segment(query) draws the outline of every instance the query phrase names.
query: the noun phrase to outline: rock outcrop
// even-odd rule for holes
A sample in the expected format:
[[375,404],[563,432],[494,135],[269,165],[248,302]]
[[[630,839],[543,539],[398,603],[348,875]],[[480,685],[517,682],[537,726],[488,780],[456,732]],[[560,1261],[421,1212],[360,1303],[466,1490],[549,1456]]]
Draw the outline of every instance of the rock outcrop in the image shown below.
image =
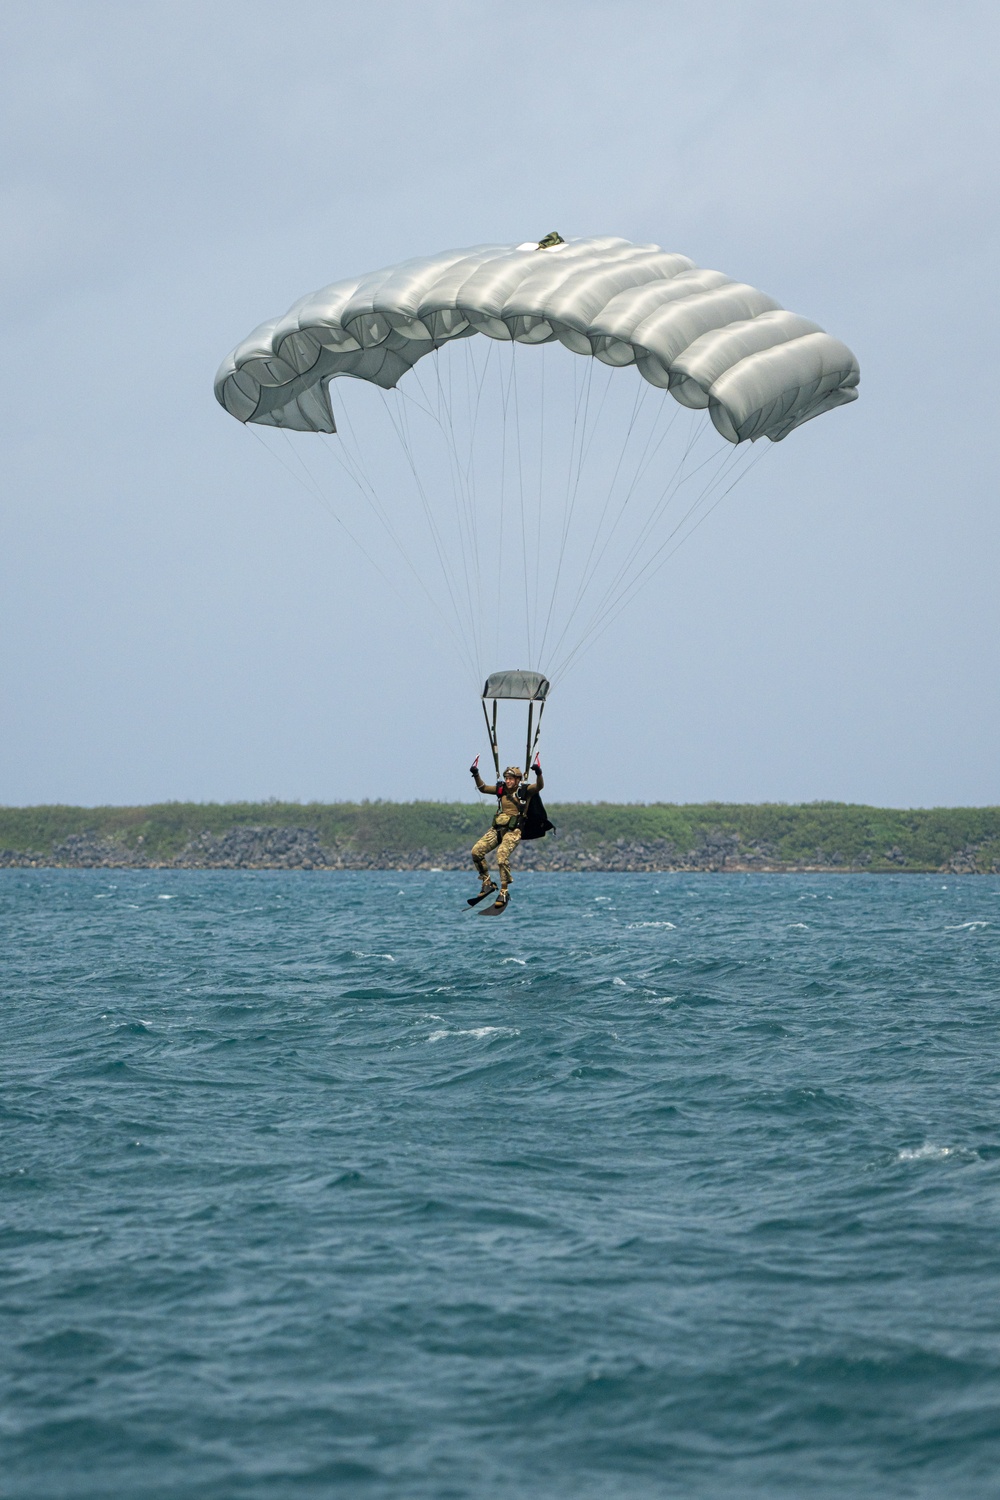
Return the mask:
[[[148,857],[139,838],[134,844],[89,833],[71,835],[54,846],[51,853],[0,851],[0,866],[25,867],[352,870],[466,870],[470,867],[469,844],[436,853],[424,847],[407,851],[359,849],[349,837],[324,845],[316,828],[238,825],[221,834],[201,832],[170,859]],[[575,872],[760,871],[851,868],[840,854],[818,850],[809,864],[784,862],[768,843],[745,841],[737,834],[715,830],[705,833],[695,847],[683,850],[667,839],[617,839],[612,842],[585,843],[578,831],[560,837],[558,831],[541,841],[521,843],[516,862],[524,870]],[[976,868],[968,851],[959,851],[953,869]]]
[[[316,825],[267,824],[263,822],[174,836],[176,853],[165,852],[162,842],[151,852],[142,835],[91,830],[65,835],[48,850],[0,850],[0,868],[49,867],[119,869],[422,870],[469,871],[473,831],[445,850],[423,846],[399,849],[364,827],[325,837]],[[900,844],[871,839],[847,857],[831,843],[793,859],[783,857],[779,843],[704,824],[689,847],[665,837],[622,837],[600,840],[576,827],[551,833],[543,840],[521,843],[516,862],[522,870],[617,872],[714,872],[938,869],[947,874],[1000,873],[997,840],[964,842],[946,857],[939,843],[935,862],[918,865]]]

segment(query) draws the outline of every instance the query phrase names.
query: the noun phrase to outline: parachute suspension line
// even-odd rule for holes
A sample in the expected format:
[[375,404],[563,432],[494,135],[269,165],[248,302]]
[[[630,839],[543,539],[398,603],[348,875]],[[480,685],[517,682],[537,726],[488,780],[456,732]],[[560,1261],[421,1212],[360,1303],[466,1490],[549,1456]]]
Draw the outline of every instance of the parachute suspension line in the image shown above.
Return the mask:
[[[460,604],[460,591],[455,570],[420,474],[414,453],[409,421],[409,412],[405,402],[400,405],[398,425],[384,395],[383,400],[391,416],[415,481],[426,521],[432,537],[460,629],[467,640],[473,630],[474,623],[471,607],[467,616],[463,616]],[[432,422],[440,426],[440,418],[430,406],[430,399],[420,380],[419,372],[414,371],[418,386],[426,402],[426,410]]]
[[[469,492],[475,512],[475,535],[479,549],[481,534],[478,520],[477,437],[484,391],[488,380],[495,380],[501,395],[501,407],[504,411],[504,376],[495,339],[483,339],[487,349],[483,361],[483,374],[478,375],[468,454]],[[487,593],[487,602],[483,608],[483,629],[492,628],[490,654],[495,659],[501,640],[501,599],[502,545],[504,541],[504,492],[506,455],[505,425],[501,430],[501,448],[499,496],[499,511],[501,531],[496,548],[496,568],[498,575],[496,582],[496,611],[489,607],[489,621],[487,621],[487,606],[493,606],[486,581],[488,564],[492,578],[492,559],[477,550],[477,569]],[[481,339],[474,338],[465,340],[466,354],[474,372],[478,365],[474,356]],[[485,429],[489,435],[489,421]],[[494,498],[490,492],[490,506]]]
[[[582,392],[578,376],[581,368],[575,359],[573,363],[574,389],[573,422],[567,459],[566,480],[563,489],[563,504],[558,555],[539,649],[539,661],[541,662],[555,601],[569,534],[569,523],[571,511],[571,496],[577,438],[580,422]],[[586,434],[585,428],[581,438],[581,453]],[[586,392],[589,399],[589,385]]]
[[[584,636],[576,647],[559,665],[559,673],[566,673],[574,662],[584,655],[629,605],[636,596],[754,467],[763,459],[766,451],[760,452],[749,462],[738,463],[741,456],[738,449],[732,454],[726,455],[723,464],[709,481],[681,519],[650,557],[600,613],[593,617]],[[728,478],[728,483],[702,511],[697,520],[678,536],[687,523],[703,503]],[[674,537],[679,537],[673,546],[669,545]],[[733,475],[733,469],[738,466],[738,472]]]
[[[543,344],[540,353],[539,440],[538,469],[538,493],[535,511],[536,519],[536,531],[534,553],[534,592],[533,615],[537,626],[539,615],[539,595],[542,541],[542,524],[544,493],[544,477],[545,399],[545,381],[547,346]],[[544,650],[544,635],[539,649],[539,664]]]
[[515,339],[512,343],[512,380],[515,436],[518,465],[518,486],[520,513],[520,527],[525,613],[526,647],[529,669],[535,666],[533,655],[528,570],[523,461],[520,414],[519,390],[517,376],[517,343]]
[[[476,492],[474,457],[482,382],[478,377],[474,355],[468,348],[470,340],[466,339],[464,352],[466,377],[460,384],[460,391],[465,397],[468,439],[464,452],[460,452],[456,442],[456,454],[459,470],[459,479],[468,515],[471,540],[471,563],[477,603],[476,616],[480,637],[479,641],[480,663],[485,643],[482,636],[485,624],[485,615],[480,543],[480,531]],[[477,398],[473,406],[473,388]]]
[[[630,487],[595,561],[594,554],[603,530],[619,474],[622,469],[633,431],[641,414],[649,389],[648,382],[642,381],[635,394],[631,415],[597,525],[594,529],[588,554],[583,567],[581,578],[562,633],[569,627],[593,578],[605,555],[633,491],[645,470],[642,465],[663,406],[658,410]],[[588,437],[584,457],[591,450],[614,372],[609,371],[604,393],[592,428]],[[543,636],[543,646],[548,637],[554,611],[559,570],[550,601]]]
[[[482,603],[478,565],[470,571],[470,556],[475,546],[475,524],[471,505],[464,480],[452,414],[451,388],[452,368],[450,361],[447,367],[447,390],[441,376],[441,363],[435,356],[433,363],[437,395],[437,426],[446,443],[459,546],[460,559],[475,654],[480,662],[482,657],[482,643],[479,637],[479,626],[482,616]],[[419,384],[419,371],[413,371]]]
[[[590,445],[585,445],[590,402],[594,361],[589,360],[583,386],[582,419],[576,411],[574,415],[573,440],[567,484],[560,552],[560,559],[564,554],[577,498],[585,453]],[[579,454],[575,455],[578,425],[581,429],[580,433]],[[574,455],[576,460],[574,469]]]
[[[463,530],[463,519],[460,496],[460,488],[456,480],[457,462],[453,431],[450,431],[449,459],[456,516],[456,526],[462,571],[464,579],[467,616],[461,626],[475,664],[474,675],[478,680],[481,649],[479,637],[479,617],[473,597],[468,568],[468,546]],[[441,414],[447,410],[439,370],[435,363],[435,373],[438,389],[438,414],[432,416],[443,438],[449,438],[450,424],[447,428]],[[402,424],[408,446],[412,454],[412,442],[409,425],[409,413],[404,405],[402,409]],[[452,559],[449,563],[449,572],[455,593],[461,593],[457,568]],[[441,533],[440,526],[435,526],[443,554],[448,560],[449,554],[445,538]],[[418,385],[429,405],[430,399],[420,380],[419,371],[414,371]],[[433,514],[428,500],[426,508],[428,515]]]
[[[477,371],[476,350],[477,338],[463,340],[467,372],[470,368],[475,385],[475,402],[470,411],[470,432],[465,467],[466,485],[472,517],[478,595],[480,602],[479,616],[484,630],[487,626],[487,617],[483,597],[484,582],[475,458],[476,454],[476,443],[483,392],[490,369],[490,363],[493,350],[493,341],[488,341],[481,374]],[[471,403],[472,384],[467,380],[466,388]]]
[[547,700],[543,699],[540,703],[537,723],[533,740],[526,758],[525,773],[527,775],[532,756],[537,750],[540,738],[541,727],[545,704]]
[[[475,441],[483,388],[489,371],[489,351],[481,375],[477,372],[474,354],[469,349],[470,340],[465,340],[466,381],[461,385],[469,427],[468,447],[464,451],[460,446],[454,418],[453,371],[449,363],[446,383],[442,380],[439,358],[434,359],[436,391],[436,411],[431,406],[431,400],[424,387],[417,369],[413,370],[414,379],[425,401],[412,401],[406,392],[399,392],[435,424],[447,446],[457,531],[469,618],[469,631],[473,637],[476,657],[481,668],[484,642],[480,634],[486,623],[483,595],[480,532],[476,500]],[[472,377],[475,377],[476,399],[472,407]]]
[[[596,576],[624,514],[624,508],[636,485],[645,472],[676,417],[675,412],[655,448],[644,464],[641,457],[625,499],[602,543],[600,534],[613,496],[614,485],[623,466],[630,438],[640,416],[646,394],[647,383],[642,381],[633,404],[633,414],[628,426],[615,473],[605,501],[600,523],[595,531],[588,558],[571,607],[568,612],[552,649],[554,655],[562,646]],[[653,432],[663,408],[662,404],[654,415]],[[601,543],[596,558],[592,555]],[[609,381],[614,375],[613,370],[609,375]]]
[[428,531],[433,543],[445,585],[463,643],[467,662],[473,677],[478,677],[477,667],[474,654],[470,654],[469,641],[469,630],[462,616],[445,551],[413,454],[406,425],[406,406],[401,404],[399,411],[399,421],[389,405],[385,392],[380,390],[384,407],[402,449],[416,486]]
[[[683,473],[684,459],[674,479],[661,495],[633,542],[631,547],[606,591],[605,598],[627,577],[628,571],[640,556],[647,543],[653,536],[659,523],[682,489],[707,467],[716,465],[701,498],[710,493],[713,486],[726,477],[727,469],[739,463],[739,448],[729,448],[722,450],[714,449],[692,469]],[[704,426],[700,425],[696,436],[687,447],[686,458],[692,454],[704,430]]]
[[[415,566],[410,551],[401,540],[386,509],[382,504],[376,488],[365,470],[359,446],[353,430],[345,400],[340,409],[341,425],[338,436],[341,441],[323,446],[356,487],[383,528],[407,569],[438,616],[446,626],[448,633],[459,646],[460,656],[467,648],[463,633],[445,614],[422,572]],[[351,455],[348,439],[355,449],[355,454]],[[475,669],[470,667],[472,675],[476,676]]]
[[[283,459],[281,455],[267,443],[251,423],[245,424],[255,439],[265,450],[327,513],[342,530],[385,583],[398,602],[405,607],[406,602],[397,585],[384,571],[330,503],[320,483],[313,477],[289,439],[287,432],[283,433],[313,483],[307,484]],[[390,531],[390,535],[433,608],[446,632],[454,641],[459,659],[463,659],[463,642],[453,625],[442,611],[404,551]],[[365,490],[350,472],[346,471],[364,499],[368,500]]]
[[505,532],[506,507],[508,410],[510,397],[510,384],[512,377],[512,371],[508,376],[505,384],[502,369],[499,374],[500,382],[502,422],[501,437],[501,471],[499,521],[499,534],[497,540],[497,581],[496,604],[496,648],[498,652],[501,639],[503,584],[503,552]]
[[[406,405],[401,406],[398,412],[393,411],[385,392],[379,389],[384,410],[390,421],[401,447],[415,484],[429,534],[432,540],[458,627],[463,636],[467,635],[466,625],[456,596],[452,572],[442,538],[414,459],[407,420]],[[432,419],[434,412],[428,412]]]
[[[390,516],[382,505],[375,487],[366,471],[345,404],[340,409],[341,426],[338,432],[339,443],[323,443],[322,448],[347,475],[351,481],[359,490],[392,542],[411,570],[415,572],[409,557],[392,524]],[[352,455],[347,439],[355,450]],[[422,583],[425,593],[427,585]]]
[[750,463],[746,463],[726,487],[709,506],[707,510],[703,510],[699,517],[694,524],[670,549],[665,556],[659,556],[670,537],[662,544],[643,570],[644,574],[649,567],[653,568],[644,579],[640,579],[639,573],[634,581],[633,592],[626,598],[622,598],[621,602],[613,615],[604,622],[584,648],[582,654],[585,654],[613,623],[633,599],[655,576],[681,547],[692,537],[704,520],[708,520],[712,513],[736,487],[750,472],[766,455],[766,448],[765,452],[757,453],[756,458],[751,459]]
[[[434,522],[432,534],[436,546],[440,546],[439,561],[446,576],[460,630],[466,639],[474,628],[475,614],[466,582],[466,614],[459,606],[458,598],[461,594],[460,581],[439,526]],[[413,447],[409,421],[409,409],[405,403],[408,399],[403,391],[397,390],[403,401],[399,414],[399,429],[410,466],[423,500],[425,492],[417,476],[417,464],[413,454]],[[432,424],[442,431],[440,390],[438,394],[437,411],[433,409],[431,399],[420,378],[419,372],[414,367],[411,372],[423,399],[412,403],[428,417]],[[431,522],[433,514],[429,502],[425,507],[425,520]],[[452,471],[451,477],[453,499],[455,498],[454,475]],[[465,550],[460,547],[463,557]]]
[[[629,568],[680,488],[690,476],[684,474],[685,465],[703,433],[703,425],[693,413],[686,445],[658,499],[634,538],[628,551],[612,577],[605,586],[604,591],[593,612],[598,614],[626,575]],[[556,650],[561,645],[577,612],[577,608],[582,605],[586,590],[596,574],[596,565],[579,592],[578,601],[570,615],[556,644]],[[676,419],[676,412],[671,420],[670,427]]]
[[[590,360],[581,390],[577,377],[579,366],[574,364],[574,417],[568,459],[559,550],[543,635],[543,643],[547,634],[558,591],[567,545],[572,517],[578,492],[584,457],[590,446],[586,443],[587,426],[593,371],[593,360]],[[598,421],[602,411],[610,382],[610,371],[609,378],[598,411]],[[578,457],[577,452],[578,431],[580,436]]]
[[[676,463],[659,495],[650,508],[613,576],[606,587],[612,590],[639,552],[680,489],[692,475],[698,473],[702,464],[686,474],[686,466],[702,435],[702,425],[693,419],[689,424],[688,437],[679,459]],[[706,463],[718,456],[718,450],[712,450]]]
[[[727,455],[723,463],[681,520],[634,575],[628,587],[631,592],[641,586],[658,572],[665,562],[689,539],[721,502],[766,455],[768,449],[758,452],[747,462],[748,451],[741,452],[737,445],[732,453]],[[680,537],[672,548],[668,544],[695,513],[710,498],[712,503],[705,505],[697,519]],[[628,598],[623,600],[622,608],[629,602]]]
[[[323,485],[315,476],[302,455],[301,446],[293,443],[286,430],[280,429],[288,448],[293,454],[309,481],[308,488],[326,511],[333,517],[393,591],[400,602],[405,602],[397,587],[379,566],[365,547],[354,535],[329,503]],[[370,496],[366,492],[366,483],[348,465],[341,465],[385,529],[391,541],[410,568],[414,571],[405,552],[388,519],[381,510],[374,491],[369,484]],[[438,609],[439,616],[453,636],[455,631]],[[263,443],[266,448],[282,463],[280,456]],[[251,429],[258,441],[262,441],[255,429]],[[299,477],[289,470],[293,478]],[[426,593],[426,586],[422,584]],[[334,456],[339,458],[335,451]]]
[[647,520],[615,574],[606,586],[602,595],[592,612],[582,638],[586,638],[594,628],[615,606],[617,602],[631,587],[632,575],[630,571],[635,565],[648,539],[662,515],[682,488],[707,464],[715,462],[716,468],[693,503],[667,537],[667,542],[682,528],[724,475],[727,465],[731,465],[734,459],[733,451],[722,453],[715,451],[692,472],[680,478],[671,487],[669,496]]
[[[417,369],[412,368],[412,373],[423,400],[418,399],[401,387],[396,386],[396,394],[401,398],[400,419],[398,424],[386,400],[386,393],[382,390],[383,403],[405,454],[420,496],[428,531],[433,540],[441,569],[460,631],[466,641],[475,634],[476,616],[467,585],[466,590],[468,613],[464,617],[456,597],[460,592],[456,569],[450,557],[417,472],[417,465],[412,452],[408,415],[410,406],[418,411],[445,436],[440,410],[434,411]],[[472,669],[472,677],[479,678],[478,666]],[[478,662],[478,650],[473,650],[473,656]],[[452,479],[453,497],[455,492],[453,475]]]
[[282,458],[281,454],[271,447],[256,430],[253,424],[246,422],[245,426],[255,439],[290,476],[299,485],[330,515],[393,591],[399,596],[392,582],[331,505],[315,481],[308,483]]
[[[475,559],[481,599],[482,581],[482,562],[478,510],[477,482],[475,463],[476,442],[483,389],[487,378],[493,346],[492,341],[488,342],[481,375],[477,372],[476,361],[475,339],[464,339],[464,344],[467,372],[470,367],[475,384],[475,403],[470,412],[470,433],[465,470],[472,515],[475,546]],[[471,383],[467,382],[466,388],[471,397]]]
[[671,431],[679,415],[680,407],[676,403],[654,446],[653,441],[667,405],[662,399],[659,403],[630,483],[606,534],[602,535],[620,470],[624,465],[625,453],[633,427],[637,424],[650,389],[648,383],[643,380],[638,398],[638,409],[633,408],[633,417],[611,485],[582,570],[581,580],[566,621],[566,629],[570,626],[603,562],[615,535],[624,520],[626,511],[639,484],[645,476],[657,453]]
[[[595,440],[608,395],[612,387],[612,382],[615,377],[613,368],[605,367],[605,384],[596,415],[588,431],[585,429],[583,439],[584,445],[581,456],[581,464],[585,463]],[[591,376],[595,365],[594,357],[590,357],[588,371]],[[624,441],[628,442],[628,432]]]
[[[355,462],[347,446],[338,441],[321,445],[356,488],[386,533],[390,541],[455,645],[459,659],[465,663],[466,644],[461,633],[443,610],[394,528],[389,515],[381,503],[377,492],[359,459]],[[345,403],[340,408],[341,427],[337,439],[348,434],[356,449],[357,445]],[[387,580],[396,597],[405,603],[396,586],[391,580]],[[301,462],[300,449],[289,441]],[[317,495],[328,510],[323,494]],[[365,548],[361,548],[367,558],[372,561]],[[384,578],[385,573],[373,563]],[[323,488],[317,483],[317,491]]]
[[[447,366],[447,389],[441,378],[441,362],[437,357],[433,360],[437,387],[439,412],[444,413],[439,425],[448,443],[449,462],[452,470],[452,484],[466,593],[474,626],[477,659],[482,659],[482,643],[479,637],[479,627],[482,616],[481,582],[478,567],[475,518],[466,483],[453,420],[452,378],[453,372],[451,361]],[[470,576],[470,558],[473,564]],[[473,584],[476,596],[473,600]]]

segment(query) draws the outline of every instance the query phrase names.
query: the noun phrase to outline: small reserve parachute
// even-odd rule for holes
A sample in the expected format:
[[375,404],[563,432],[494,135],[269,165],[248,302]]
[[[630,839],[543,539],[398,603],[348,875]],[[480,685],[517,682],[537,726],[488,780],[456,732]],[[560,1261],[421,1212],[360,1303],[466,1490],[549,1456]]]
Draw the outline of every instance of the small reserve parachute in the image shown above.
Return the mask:
[[[509,688],[517,673],[522,700],[531,675],[556,685],[765,453],[802,425],[858,397],[859,364],[846,344],[752,286],[672,252],[614,237],[568,239],[552,233],[537,241],[448,250],[342,280],[301,298],[284,316],[263,323],[224,359],[215,380],[216,397],[232,416],[252,429],[284,469],[331,511],[339,528],[399,594],[421,594],[421,619],[437,619],[466,665],[470,687],[501,671]],[[321,434],[318,445],[293,434]]]

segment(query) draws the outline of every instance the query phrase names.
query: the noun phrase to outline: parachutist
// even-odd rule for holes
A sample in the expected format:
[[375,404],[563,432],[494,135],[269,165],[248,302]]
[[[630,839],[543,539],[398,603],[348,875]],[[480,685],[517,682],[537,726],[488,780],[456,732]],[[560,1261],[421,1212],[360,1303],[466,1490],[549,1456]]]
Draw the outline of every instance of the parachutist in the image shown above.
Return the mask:
[[498,805],[491,828],[472,848],[472,860],[483,884],[479,896],[471,899],[478,902],[496,888],[490,876],[486,856],[496,848],[501,883],[500,891],[492,911],[499,912],[504,910],[509,901],[509,888],[512,882],[510,858],[520,842],[525,825],[530,816],[531,805],[543,788],[544,782],[540,762],[537,755],[533,767],[536,777],[535,783],[528,783],[519,767],[508,765],[501,779],[492,786],[486,784],[479,775],[478,763],[469,768],[480,794],[496,796]]

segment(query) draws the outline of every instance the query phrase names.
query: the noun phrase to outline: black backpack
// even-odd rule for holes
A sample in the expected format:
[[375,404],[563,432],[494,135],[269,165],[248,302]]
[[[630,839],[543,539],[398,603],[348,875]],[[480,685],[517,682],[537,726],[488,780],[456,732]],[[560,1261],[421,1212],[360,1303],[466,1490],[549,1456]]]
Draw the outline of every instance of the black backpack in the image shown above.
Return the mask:
[[520,828],[522,840],[529,840],[543,837],[548,831],[553,830],[554,826],[548,818],[544,805],[539,795],[535,794],[529,798],[526,809],[522,816],[520,823]]

